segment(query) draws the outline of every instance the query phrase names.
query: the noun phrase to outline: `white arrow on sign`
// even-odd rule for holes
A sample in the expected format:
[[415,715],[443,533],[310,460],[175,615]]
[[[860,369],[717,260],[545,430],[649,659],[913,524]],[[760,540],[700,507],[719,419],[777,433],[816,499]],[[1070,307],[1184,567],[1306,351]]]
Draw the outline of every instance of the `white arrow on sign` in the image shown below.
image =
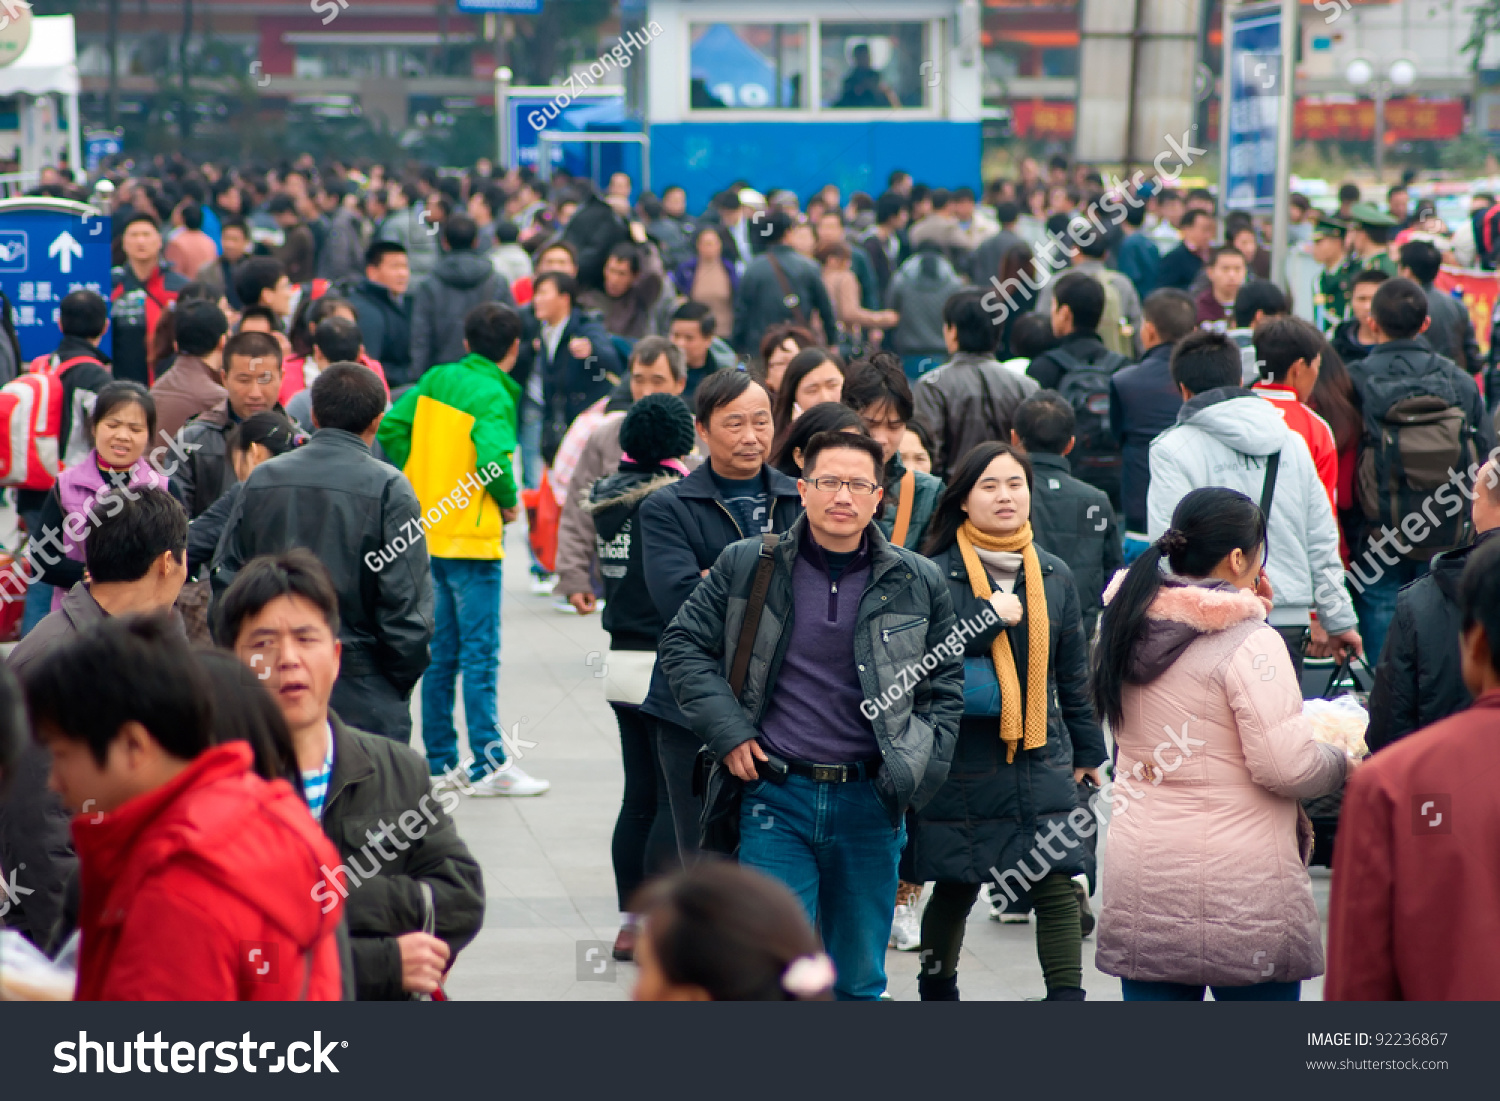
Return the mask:
[[79,242],[68,232],[64,230],[51,243],[48,249],[48,258],[58,258],[60,271],[64,274],[70,274],[74,257],[82,258],[84,251]]

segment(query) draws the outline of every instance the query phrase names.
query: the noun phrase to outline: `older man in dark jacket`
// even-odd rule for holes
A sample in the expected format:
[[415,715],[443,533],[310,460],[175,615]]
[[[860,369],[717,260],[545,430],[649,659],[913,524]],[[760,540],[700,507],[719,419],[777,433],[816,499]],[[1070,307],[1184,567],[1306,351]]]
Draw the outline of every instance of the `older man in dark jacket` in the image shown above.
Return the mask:
[[[693,731],[724,766],[744,783],[739,862],[782,879],[798,895],[835,963],[839,999],[874,1000],[886,990],[885,951],[891,930],[906,810],[927,802],[945,782],[963,708],[962,652],[947,584],[932,561],[887,541],[873,521],[884,463],[880,445],[864,435],[832,432],[815,435],[805,449],[800,493],[807,512],[773,544],[748,539],[727,548],[661,636],[658,660]],[[769,559],[770,575],[759,625],[748,642],[740,633],[762,560]],[[738,668],[744,684],[729,683]]]
[[474,247],[478,232],[476,224],[467,214],[454,213],[443,224],[444,253],[430,275],[419,283],[414,294],[411,322],[411,352],[408,381],[414,381],[431,366],[456,362],[464,357],[463,321],[473,307],[494,301],[515,309],[515,302],[507,280]]
[[784,238],[791,224],[788,216],[778,210],[757,218],[750,228],[751,238],[765,240],[767,248],[750,263],[740,280],[735,298],[732,346],[741,354],[757,354],[762,334],[773,325],[789,321],[808,327],[814,314],[821,318],[825,338],[831,343],[837,332],[836,316],[819,267],[786,244]]
[[1473,525],[1477,534],[1473,544],[1435,557],[1427,573],[1399,592],[1393,619],[1378,666],[1369,703],[1370,719],[1366,740],[1371,751],[1379,751],[1416,730],[1464,709],[1473,700],[1461,676],[1459,648],[1461,621],[1458,605],[1459,580],[1468,561],[1480,547],[1500,537],[1500,469],[1493,460],[1482,466],[1473,488]]
[[410,694],[428,664],[434,614],[432,583],[418,500],[405,475],[369,452],[385,406],[385,392],[374,374],[358,364],[340,362],[321,373],[312,388],[312,410],[318,429],[305,446],[262,464],[251,474],[231,511],[212,566],[216,599],[245,564],[258,555],[281,553],[298,546],[310,548],[326,566],[338,595],[343,655],[332,706],[349,724],[405,742],[411,737]]
[[[705,378],[695,398],[697,433],[710,459],[681,481],[648,497],[637,516],[650,594],[663,622],[670,622],[728,545],[766,533],[787,531],[801,511],[796,484],[767,463],[773,432],[770,397],[765,387],[744,371],[719,371]],[[677,704],[659,661],[642,710],[655,724],[656,745],[679,851],[687,859],[698,851],[700,801],[692,786],[693,765],[702,743]]]

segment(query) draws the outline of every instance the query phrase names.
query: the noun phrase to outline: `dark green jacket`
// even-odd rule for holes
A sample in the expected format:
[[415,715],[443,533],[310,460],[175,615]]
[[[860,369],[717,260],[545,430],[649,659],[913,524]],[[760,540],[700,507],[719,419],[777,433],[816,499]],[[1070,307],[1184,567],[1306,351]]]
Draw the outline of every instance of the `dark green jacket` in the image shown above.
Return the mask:
[[[437,936],[448,944],[454,957],[478,934],[483,922],[485,896],[480,866],[459,836],[450,814],[460,796],[451,790],[431,795],[426,764],[415,751],[390,739],[351,728],[330,712],[335,756],[323,820],[323,831],[338,848],[343,866],[361,881],[348,880],[345,915],[350,937],[358,1000],[403,1000],[401,959],[396,937],[424,929],[424,908],[419,884],[425,881],[432,890]],[[328,901],[318,890],[332,891],[331,883],[313,888],[316,901]]]
[[[870,579],[859,606],[854,639],[854,657],[865,699],[862,709],[871,722],[884,762],[875,782],[877,796],[897,824],[907,807],[923,805],[945,782],[963,704],[960,640],[948,645],[956,624],[946,584],[933,563],[910,551],[892,546],[873,525],[869,531]],[[774,551],[775,565],[741,697],[737,700],[727,684],[762,545],[759,538],[730,544],[684,604],[661,637],[658,662],[689,725],[718,758],[756,735],[773,693],[793,624],[792,571],[806,519],[802,516],[780,538]],[[924,671],[922,658],[931,653],[936,666]]]
[[[945,486],[942,480],[921,471],[915,471],[915,494],[907,534],[902,545],[907,549],[919,550],[926,537],[928,525]],[[892,536],[900,502],[900,483],[906,471],[898,453],[887,463],[883,504],[883,511],[875,520],[882,533],[888,540]]]
[[1036,545],[1063,560],[1071,570],[1078,595],[1085,637],[1091,639],[1102,608],[1102,592],[1115,571],[1123,567],[1122,537],[1117,519],[1106,493],[1072,476],[1069,460],[1064,456],[1032,451],[1030,456],[1034,470],[1031,522]]

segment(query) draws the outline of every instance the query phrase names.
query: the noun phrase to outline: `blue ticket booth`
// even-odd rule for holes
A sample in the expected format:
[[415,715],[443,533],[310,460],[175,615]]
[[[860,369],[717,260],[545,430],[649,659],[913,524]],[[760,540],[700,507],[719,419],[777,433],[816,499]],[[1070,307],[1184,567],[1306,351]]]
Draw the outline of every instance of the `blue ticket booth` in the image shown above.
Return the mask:
[[857,189],[878,194],[891,170],[902,169],[933,186],[979,185],[981,136],[981,53],[978,0],[861,0],[857,8],[840,0],[748,3],[743,0],[651,0],[646,10],[651,38],[646,92],[652,184],[657,191],[674,183],[687,188],[689,209],[698,209],[732,181],[743,177],[757,187],[787,188],[805,198],[826,183],[837,183],[845,195]]

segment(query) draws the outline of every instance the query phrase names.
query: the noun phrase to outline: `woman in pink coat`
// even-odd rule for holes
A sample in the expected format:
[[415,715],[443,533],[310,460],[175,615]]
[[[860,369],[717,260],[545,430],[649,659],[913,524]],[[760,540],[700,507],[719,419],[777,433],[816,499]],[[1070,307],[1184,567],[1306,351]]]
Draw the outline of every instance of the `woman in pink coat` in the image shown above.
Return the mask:
[[[1301,981],[1324,972],[1320,927],[1299,835],[1299,801],[1336,791],[1355,766],[1340,750],[1314,741],[1285,642],[1266,621],[1272,594],[1264,572],[1266,520],[1250,498],[1226,488],[1201,488],[1182,498],[1167,532],[1107,589],[1095,664],[1094,697],[1117,742],[1116,781],[1105,797],[1113,810],[1103,871],[1103,906],[1098,925],[1097,967],[1121,978],[1125,1000],[1202,1000],[1208,986],[1217,1000],[1298,1000]],[[1165,556],[1173,573],[1164,576],[1159,566]]]

